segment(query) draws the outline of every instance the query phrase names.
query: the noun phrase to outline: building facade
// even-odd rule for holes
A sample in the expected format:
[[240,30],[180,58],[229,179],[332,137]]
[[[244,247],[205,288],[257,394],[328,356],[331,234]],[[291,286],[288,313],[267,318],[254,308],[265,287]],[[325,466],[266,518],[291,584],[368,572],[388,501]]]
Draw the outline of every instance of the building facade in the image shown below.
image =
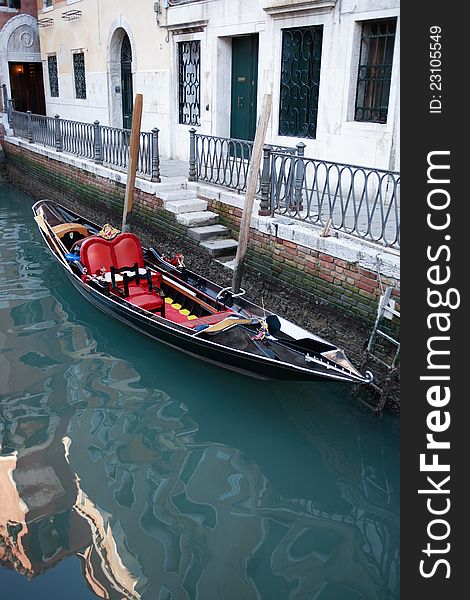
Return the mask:
[[253,140],[255,125],[264,94],[272,93],[273,105],[267,142],[275,145],[294,146],[299,142],[306,143],[306,156],[332,161],[351,163],[398,170],[399,5],[396,0],[375,1],[295,0],[239,0],[235,4],[229,0],[166,0],[159,4],[166,7],[160,23],[169,31],[171,59],[172,119],[175,124],[174,149],[183,145],[188,118],[184,106],[191,103],[192,74],[187,65],[192,61],[198,65],[198,107],[192,111],[191,124],[207,134]]
[[24,111],[30,110],[38,114],[45,114],[44,92],[42,68],[37,21],[37,0],[0,0],[0,85],[6,85],[0,104],[4,109],[5,100],[11,97],[14,109]]
[[132,0],[101,1],[83,0],[39,0],[39,21],[46,96],[47,114],[89,122],[95,120],[117,127],[129,127],[133,95],[142,92],[144,99],[143,130],[160,128],[161,154],[168,157],[187,159],[189,151],[188,130],[193,127],[201,134],[252,140],[264,95],[272,93],[273,105],[266,141],[271,144],[291,147],[303,141],[306,156],[393,170],[399,170],[399,0],[343,0],[173,0],[141,1],[137,11]]
[[81,0],[39,1],[38,10],[42,57],[45,74],[45,91],[48,116],[58,114],[63,118],[87,122],[99,121],[105,125],[130,128],[133,99],[136,93],[142,93],[144,101],[142,130],[150,130],[156,126],[161,127],[164,140],[168,139],[169,133],[167,125],[168,105],[169,49],[165,40],[166,32],[157,27],[154,3],[146,0],[138,0],[138,11],[134,0],[99,0]]

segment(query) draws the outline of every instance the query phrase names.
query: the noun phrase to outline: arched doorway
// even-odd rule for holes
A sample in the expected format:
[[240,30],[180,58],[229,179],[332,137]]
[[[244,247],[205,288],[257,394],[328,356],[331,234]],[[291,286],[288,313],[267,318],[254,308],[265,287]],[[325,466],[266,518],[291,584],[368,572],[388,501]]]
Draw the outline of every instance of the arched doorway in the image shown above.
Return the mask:
[[124,129],[131,129],[132,123],[133,101],[132,63],[132,50],[130,41],[127,33],[125,33],[121,45],[121,83],[122,103],[123,125]]
[[31,111],[36,114],[45,114],[45,104],[42,68],[37,21],[31,15],[22,14],[15,16],[8,20],[0,31],[0,84],[6,84],[8,97],[12,99],[13,107],[20,111]]
[[108,72],[109,106],[109,124],[114,127],[121,128],[131,128],[133,101],[133,92],[134,76],[136,72],[136,50],[134,37],[130,26],[123,17],[119,16],[113,23],[110,29],[108,44]]

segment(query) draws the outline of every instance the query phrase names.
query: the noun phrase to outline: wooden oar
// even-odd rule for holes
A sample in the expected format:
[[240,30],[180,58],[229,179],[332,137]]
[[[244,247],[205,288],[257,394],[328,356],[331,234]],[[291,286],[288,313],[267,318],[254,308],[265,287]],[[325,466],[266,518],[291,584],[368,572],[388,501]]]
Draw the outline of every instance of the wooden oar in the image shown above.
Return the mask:
[[59,239],[56,238],[54,234],[50,231],[42,213],[34,216],[34,218],[40,228],[46,235],[53,245],[58,256],[70,271],[71,269],[65,258],[64,253],[67,253],[68,251]]
[[265,94],[259,120],[257,126],[250,163],[248,171],[245,200],[240,227],[232,284],[232,292],[235,294],[240,292],[243,264],[248,244],[250,226],[259,173],[261,158],[272,106],[272,98],[271,94]]
[[228,317],[223,320],[200,331],[195,332],[195,336],[199,333],[216,333],[228,328],[237,325],[246,324],[250,324],[254,321],[250,318],[238,318]]
[[127,221],[130,219],[133,203],[136,173],[137,168],[140,142],[140,131],[142,112],[143,98],[142,94],[136,94],[133,111],[129,150],[129,159],[125,197],[123,212],[122,229],[123,232],[129,231],[130,227]]

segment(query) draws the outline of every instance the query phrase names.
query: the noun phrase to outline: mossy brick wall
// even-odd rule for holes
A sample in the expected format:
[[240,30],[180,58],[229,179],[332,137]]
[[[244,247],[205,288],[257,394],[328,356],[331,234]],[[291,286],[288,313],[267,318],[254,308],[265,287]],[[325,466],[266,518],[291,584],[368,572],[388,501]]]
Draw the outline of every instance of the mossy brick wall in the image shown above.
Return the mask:
[[[113,215],[117,224],[121,220],[125,194],[125,185],[105,178],[62,162],[26,150],[8,142],[3,142],[4,152],[7,159],[7,167],[13,181],[21,181],[23,187],[36,198],[42,197],[58,201],[72,208],[76,206],[79,213],[82,206],[98,207]],[[133,221],[145,230],[153,228],[171,235],[186,236],[186,227],[179,224],[176,220],[175,215],[164,210],[162,200],[153,195],[135,189],[132,217]],[[189,237],[186,241],[191,245],[196,245]]]
[[[397,280],[383,276],[379,279],[377,272],[372,272],[357,265],[306,247],[262,233],[251,229],[246,258],[246,264],[251,271],[262,274],[267,279],[283,282],[286,287],[295,290],[299,290],[318,301],[335,307],[346,313],[370,322],[375,320],[379,301],[382,289],[389,285],[399,288]],[[238,234],[242,212],[239,208],[231,206],[207,197],[209,208],[220,215],[221,222]],[[389,332],[397,336],[397,326],[389,323]],[[399,292],[397,288],[393,295],[399,310]]]

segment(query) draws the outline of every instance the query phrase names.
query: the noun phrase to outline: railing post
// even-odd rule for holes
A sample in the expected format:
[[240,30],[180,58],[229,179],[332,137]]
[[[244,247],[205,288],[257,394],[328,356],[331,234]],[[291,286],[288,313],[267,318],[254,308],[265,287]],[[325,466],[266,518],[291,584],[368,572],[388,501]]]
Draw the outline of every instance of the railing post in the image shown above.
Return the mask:
[[159,143],[159,129],[155,127],[152,130],[152,134],[151,138],[152,142],[151,152],[152,150],[151,159],[151,181],[161,183],[160,170]]
[[94,126],[94,162],[98,164],[103,164],[103,153],[101,131],[100,122],[96,119],[93,124]]
[[299,211],[303,210],[302,197],[302,188],[304,179],[305,171],[305,167],[303,159],[306,145],[302,142],[300,142],[296,145],[297,151],[297,155],[299,158],[296,162],[296,167],[294,189],[294,201],[296,209]]
[[55,146],[56,152],[62,152],[62,140],[60,124],[60,117],[57,113],[54,118],[55,118],[54,126],[55,140]]
[[189,164],[189,174],[188,181],[197,181],[196,160],[196,137],[195,139],[196,129],[192,127],[189,131],[190,135],[190,141]]
[[33,143],[32,121],[32,113],[31,111],[27,111],[27,138],[29,143]]
[[263,162],[261,178],[260,195],[260,207],[258,213],[261,216],[267,216],[271,214],[270,199],[269,195],[270,185],[270,170],[271,152],[272,146],[266,144],[263,149]]
[[13,103],[12,99],[8,99],[7,108],[7,115],[9,126],[12,126],[13,122]]
[[8,94],[6,84],[2,84],[3,100],[3,102],[4,112],[8,113]]

